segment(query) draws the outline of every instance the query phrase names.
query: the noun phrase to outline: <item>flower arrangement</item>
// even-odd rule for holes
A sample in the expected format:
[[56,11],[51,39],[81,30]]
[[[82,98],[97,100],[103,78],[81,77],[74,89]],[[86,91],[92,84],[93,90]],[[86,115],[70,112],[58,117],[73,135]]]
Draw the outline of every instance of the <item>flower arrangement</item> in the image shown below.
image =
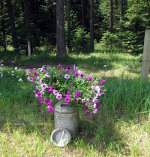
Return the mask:
[[57,67],[43,66],[42,67],[37,69],[35,68],[26,70],[27,78],[28,81],[34,84],[34,89],[33,91],[40,104],[45,104],[45,105],[49,112],[53,112],[54,110],[54,104],[55,104],[59,101],[60,101],[64,100],[68,105],[72,105],[78,109],[82,109],[88,115],[92,114],[96,114],[99,109],[100,109],[102,104],[101,105],[102,96],[105,94],[106,90],[104,90],[104,88],[105,80],[88,75],[85,74],[74,65],[75,66],[71,66],[63,67],[60,63]]

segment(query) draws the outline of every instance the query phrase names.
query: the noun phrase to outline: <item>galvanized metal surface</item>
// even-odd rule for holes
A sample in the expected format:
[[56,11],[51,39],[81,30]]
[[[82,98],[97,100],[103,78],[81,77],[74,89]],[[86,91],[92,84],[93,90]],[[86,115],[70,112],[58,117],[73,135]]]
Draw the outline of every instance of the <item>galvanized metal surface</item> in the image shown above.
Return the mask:
[[78,131],[79,119],[79,118],[78,114],[74,107],[70,106],[70,105],[63,102],[59,102],[55,105],[54,116],[54,121],[55,129],[60,128],[64,128],[69,131],[71,135],[76,136]]

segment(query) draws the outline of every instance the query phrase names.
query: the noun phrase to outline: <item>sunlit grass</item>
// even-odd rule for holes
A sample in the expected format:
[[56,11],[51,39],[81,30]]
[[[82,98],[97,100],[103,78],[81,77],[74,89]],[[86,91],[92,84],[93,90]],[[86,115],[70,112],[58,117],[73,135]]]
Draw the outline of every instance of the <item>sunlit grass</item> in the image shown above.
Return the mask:
[[[2,78],[0,74],[0,156],[26,156],[49,156],[82,157],[117,156],[149,156],[150,152],[150,89],[150,83],[146,80],[142,80],[139,78],[140,74],[139,74],[141,63],[139,63],[140,56],[136,57],[126,54],[95,54],[85,55],[84,54],[76,55],[72,54],[63,61],[61,60],[58,61],[54,55],[50,55],[34,56],[30,58],[21,57],[20,60],[16,58],[16,62],[22,64],[27,64],[27,66],[35,64],[47,64],[54,65],[60,62],[67,64],[75,64],[88,73],[92,73],[98,76],[103,76],[106,80],[106,86],[107,92],[104,98],[104,107],[97,116],[87,117],[81,115],[80,118],[81,122],[78,136],[72,140],[68,146],[62,149],[52,146],[50,142],[50,137],[51,133],[54,128],[53,123],[53,114],[50,114],[43,111],[40,106],[34,98],[34,97],[31,85],[26,81],[24,69],[10,67],[0,66],[0,72],[4,74]],[[122,70],[117,79],[115,76],[116,69]],[[107,72],[111,72],[108,78],[107,76]],[[135,74],[131,80],[131,73]],[[18,80],[22,77],[22,81]],[[126,70],[129,72],[125,74]]]

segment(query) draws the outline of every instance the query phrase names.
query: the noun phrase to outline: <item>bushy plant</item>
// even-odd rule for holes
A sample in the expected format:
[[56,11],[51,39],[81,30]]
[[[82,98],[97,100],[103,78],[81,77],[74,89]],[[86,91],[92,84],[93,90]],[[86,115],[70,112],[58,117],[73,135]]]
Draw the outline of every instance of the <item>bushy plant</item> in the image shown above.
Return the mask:
[[64,67],[60,64],[56,67],[44,66],[42,68],[38,68],[38,69],[34,68],[33,70],[29,69],[26,70],[27,74],[27,80],[33,83],[34,85],[34,91],[35,96],[39,102],[41,104],[45,104],[49,112],[53,112],[54,110],[53,105],[57,103],[59,101],[63,101],[69,105],[73,105],[78,110],[83,109],[87,115],[96,113],[101,108],[102,102],[102,97],[105,93],[105,91],[103,85],[105,82],[105,80],[102,80],[91,75],[87,75],[83,73],[74,66],[70,66]]

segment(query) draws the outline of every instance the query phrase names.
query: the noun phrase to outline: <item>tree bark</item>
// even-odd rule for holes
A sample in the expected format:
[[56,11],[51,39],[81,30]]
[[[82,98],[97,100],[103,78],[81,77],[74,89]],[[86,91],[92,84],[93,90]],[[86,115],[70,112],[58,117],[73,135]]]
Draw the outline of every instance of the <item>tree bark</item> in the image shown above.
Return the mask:
[[16,51],[18,51],[18,46],[19,48],[18,43],[16,31],[15,25],[13,12],[13,8],[11,2],[11,0],[6,0],[6,3],[8,11],[9,18],[11,30],[12,38],[13,45]]
[[3,42],[3,46],[6,53],[7,50],[6,37],[5,23],[3,12],[4,5],[4,1],[2,0],[1,1],[1,22],[2,28]]
[[94,50],[94,1],[92,0],[90,0],[90,49],[92,53]]
[[57,57],[65,57],[66,55],[65,39],[64,26],[64,0],[57,0],[56,9],[56,19],[57,24],[56,28],[57,27],[56,33],[57,35],[56,34],[57,38]]
[[125,1],[121,0],[120,7],[121,18],[125,17],[124,16],[124,2]]
[[110,0],[110,32],[113,33],[113,0]]
[[70,24],[70,11],[71,7],[70,0],[67,0],[67,41],[68,51],[72,50],[71,49],[70,41],[71,39]]
[[24,14],[26,29],[26,34],[27,48],[27,55],[30,56],[31,56],[32,51],[31,44],[31,39],[30,24],[30,1],[28,0],[24,0]]
[[81,4],[82,12],[82,26],[85,27],[85,15],[84,4],[84,0],[81,0]]

